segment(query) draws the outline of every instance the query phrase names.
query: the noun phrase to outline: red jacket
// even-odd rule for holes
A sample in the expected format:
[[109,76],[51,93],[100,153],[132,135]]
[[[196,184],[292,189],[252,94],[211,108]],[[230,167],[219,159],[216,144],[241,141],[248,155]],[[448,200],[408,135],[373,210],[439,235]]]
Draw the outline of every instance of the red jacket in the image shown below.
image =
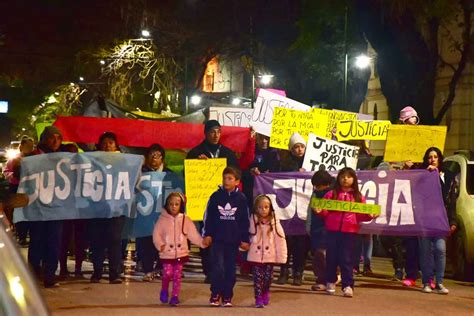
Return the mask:
[[[370,215],[350,212],[334,211],[323,210],[319,215],[325,219],[325,226],[328,231],[338,231],[350,233],[357,233],[360,228],[359,222],[369,221],[373,219]],[[354,196],[352,190],[347,192],[340,192],[338,195],[337,200],[344,201],[355,201]],[[333,199],[333,192],[331,189],[324,197],[324,199]],[[365,199],[362,195],[361,203],[365,203]]]

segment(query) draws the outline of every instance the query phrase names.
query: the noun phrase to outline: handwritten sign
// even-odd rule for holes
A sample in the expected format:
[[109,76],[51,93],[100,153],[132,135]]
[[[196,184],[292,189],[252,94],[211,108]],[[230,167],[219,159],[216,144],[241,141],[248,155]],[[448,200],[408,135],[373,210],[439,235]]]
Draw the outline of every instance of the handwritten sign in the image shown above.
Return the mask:
[[218,185],[222,183],[222,173],[227,164],[227,160],[224,158],[217,158],[213,159],[187,159],[184,161],[185,171],[185,188],[187,200],[186,210],[188,215],[193,220],[203,220],[203,215],[208,201],[211,194],[217,190]]
[[347,120],[337,121],[337,130],[336,135],[338,141],[351,140],[386,140],[389,129],[391,125],[391,121],[381,121],[377,120],[369,121]]
[[339,170],[345,167],[352,167],[355,171],[357,164],[359,147],[348,145],[320,137],[313,134],[309,134],[306,151],[303,164],[303,168],[309,171],[326,170],[330,171]]
[[413,162],[422,162],[425,151],[430,147],[436,147],[443,151],[445,143],[447,128],[446,126],[435,126],[413,125],[392,125],[388,132],[385,150],[384,160],[390,162],[411,160]]
[[367,214],[380,215],[381,213],[381,205],[372,204],[360,203],[349,201],[345,201],[325,199],[318,198],[312,197],[309,205],[313,208],[329,210],[335,211],[350,212],[363,214]]
[[316,113],[311,111],[309,112],[288,109],[279,107],[275,107],[272,125],[270,144],[271,147],[283,149],[288,149],[289,140],[294,132],[298,132],[307,140],[309,133],[319,134],[325,131],[327,124],[327,116]]
[[271,136],[271,128],[273,117],[275,107],[280,107],[299,110],[304,111],[310,111],[311,107],[302,103],[296,101],[274,93],[264,89],[260,89],[255,103],[250,125],[254,128],[256,132],[267,136]]
[[221,125],[226,126],[250,127],[250,123],[252,115],[254,110],[250,108],[234,107],[209,107],[209,120],[213,119],[218,121]]
[[313,111],[318,114],[327,116],[327,125],[326,130],[324,134],[317,134],[332,140],[333,133],[336,131],[337,126],[337,122],[343,120],[357,120],[358,113],[333,110],[314,108]]

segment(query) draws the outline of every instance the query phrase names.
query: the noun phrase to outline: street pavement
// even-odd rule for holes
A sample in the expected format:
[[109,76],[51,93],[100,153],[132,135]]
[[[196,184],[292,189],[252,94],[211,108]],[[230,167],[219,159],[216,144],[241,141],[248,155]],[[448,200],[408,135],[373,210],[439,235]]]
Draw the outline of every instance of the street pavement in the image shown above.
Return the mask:
[[[204,284],[198,257],[192,257],[190,264],[186,267],[180,295],[181,304],[176,308],[159,302],[159,292],[161,288],[161,282],[158,278],[151,282],[141,282],[141,274],[133,272],[133,262],[126,261],[125,283],[118,285],[111,285],[104,279],[101,284],[91,284],[88,279],[68,279],[61,283],[61,287],[53,289],[42,289],[46,302],[53,315],[114,315],[155,315],[159,314],[174,315],[311,315],[319,314],[332,315],[474,315],[474,283],[460,282],[448,279],[443,283],[450,291],[449,295],[429,294],[422,293],[419,281],[416,288],[404,288],[400,281],[393,281],[391,277],[392,271],[390,260],[386,258],[374,258],[373,265],[374,276],[369,277],[357,276],[353,298],[343,298],[340,286],[335,295],[331,296],[321,292],[314,292],[309,289],[315,280],[309,269],[305,273],[305,281],[302,286],[284,285],[272,285],[270,305],[260,310],[254,307],[253,286],[251,278],[239,276],[233,299],[234,308],[212,307],[208,305],[209,293],[209,284]],[[89,279],[92,268],[90,263],[84,263],[85,276]],[[72,271],[73,260],[69,264]]]

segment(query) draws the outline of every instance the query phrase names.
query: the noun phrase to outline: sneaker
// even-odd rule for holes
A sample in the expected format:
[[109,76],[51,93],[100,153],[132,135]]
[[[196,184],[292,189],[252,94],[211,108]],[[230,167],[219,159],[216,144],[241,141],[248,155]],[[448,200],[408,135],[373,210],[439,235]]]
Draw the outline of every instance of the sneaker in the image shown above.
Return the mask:
[[172,296],[169,302],[169,305],[174,306],[178,306],[180,302],[179,303],[179,299],[178,296]]
[[334,295],[336,290],[336,284],[334,283],[327,283],[326,288],[326,292],[331,295]]
[[122,284],[122,279],[118,278],[114,278],[116,279],[109,280],[109,284]]
[[209,302],[211,306],[220,306],[220,295],[211,295]]
[[303,277],[301,273],[296,273],[294,274],[293,283],[291,283],[295,286],[301,286],[303,282]]
[[423,287],[422,292],[425,293],[432,293],[432,290],[429,284],[425,284]]
[[365,267],[362,273],[363,276],[372,276],[373,274],[373,272],[370,267]]
[[231,307],[233,306],[231,300],[231,298],[224,298],[222,304],[223,307]]
[[433,279],[430,279],[429,282],[431,289],[434,289],[432,290],[436,289],[436,284]]
[[264,305],[268,305],[269,303],[270,297],[269,292],[265,292],[262,296],[263,303]]
[[153,274],[149,272],[150,273],[146,273],[142,279],[143,282],[149,282],[153,281]]
[[442,285],[444,284],[438,284],[436,287],[436,292],[439,294],[443,294],[445,295],[449,293],[449,290]]
[[263,298],[261,297],[257,297],[255,301],[255,307],[258,308],[262,308],[264,307]]
[[408,279],[408,278],[402,281],[402,285],[408,287],[414,287],[416,285],[416,281],[412,279]]
[[93,276],[90,278],[90,282],[93,283],[100,283],[100,278],[95,276]]
[[162,290],[160,292],[160,302],[164,304],[166,304],[168,301],[168,291]]
[[348,286],[344,288],[343,291],[343,296],[346,297],[353,297],[353,289],[349,286]]
[[403,280],[403,270],[401,269],[396,269],[395,273],[394,274],[392,279],[395,281],[399,281]]
[[311,289],[313,291],[326,291],[326,286],[323,284],[316,284],[312,286]]
[[45,281],[44,283],[44,287],[47,288],[56,288],[60,287],[60,283],[55,281]]

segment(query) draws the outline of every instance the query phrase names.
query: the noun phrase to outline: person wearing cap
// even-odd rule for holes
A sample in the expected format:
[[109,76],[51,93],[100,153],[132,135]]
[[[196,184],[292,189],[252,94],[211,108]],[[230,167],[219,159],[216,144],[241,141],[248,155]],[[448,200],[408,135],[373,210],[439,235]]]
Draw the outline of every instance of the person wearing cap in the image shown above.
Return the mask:
[[[29,221],[30,235],[30,242],[28,252],[28,261],[36,275],[39,277],[41,273],[41,267],[43,267],[44,286],[47,288],[59,287],[59,283],[56,281],[55,272],[58,265],[61,243],[63,221],[59,220],[51,221]],[[53,153],[62,151],[62,135],[58,128],[54,126],[47,126],[42,133],[37,148],[31,153],[33,155]]]
[[[204,125],[204,131],[205,139],[197,146],[191,149],[187,154],[186,159],[199,159],[222,158],[227,158],[227,166],[239,167],[237,158],[234,152],[229,148],[221,144],[220,145],[221,131],[221,124],[216,120],[208,120]],[[205,249],[200,249],[202,260],[203,271],[205,275],[205,282],[210,284],[210,271],[211,267],[210,260],[210,254],[209,247]],[[202,222],[199,222],[200,228],[202,228]]]
[[405,106],[400,112],[399,120],[404,124],[411,125],[417,125],[420,121],[416,111],[413,107],[409,106]]
[[[281,266],[280,275],[276,283],[279,284],[285,284],[288,279],[290,258],[293,258],[292,263],[293,285],[301,286],[303,279],[304,264],[306,260],[306,256],[309,249],[309,237],[306,231],[305,221],[299,218],[296,211],[293,218],[283,221],[282,224],[286,238],[288,252],[287,263]],[[305,172],[306,170],[302,167],[306,148],[306,140],[298,133],[294,133],[291,137],[289,143],[289,156],[281,160],[281,172],[287,172],[294,171]],[[292,230],[288,230],[290,226]]]

